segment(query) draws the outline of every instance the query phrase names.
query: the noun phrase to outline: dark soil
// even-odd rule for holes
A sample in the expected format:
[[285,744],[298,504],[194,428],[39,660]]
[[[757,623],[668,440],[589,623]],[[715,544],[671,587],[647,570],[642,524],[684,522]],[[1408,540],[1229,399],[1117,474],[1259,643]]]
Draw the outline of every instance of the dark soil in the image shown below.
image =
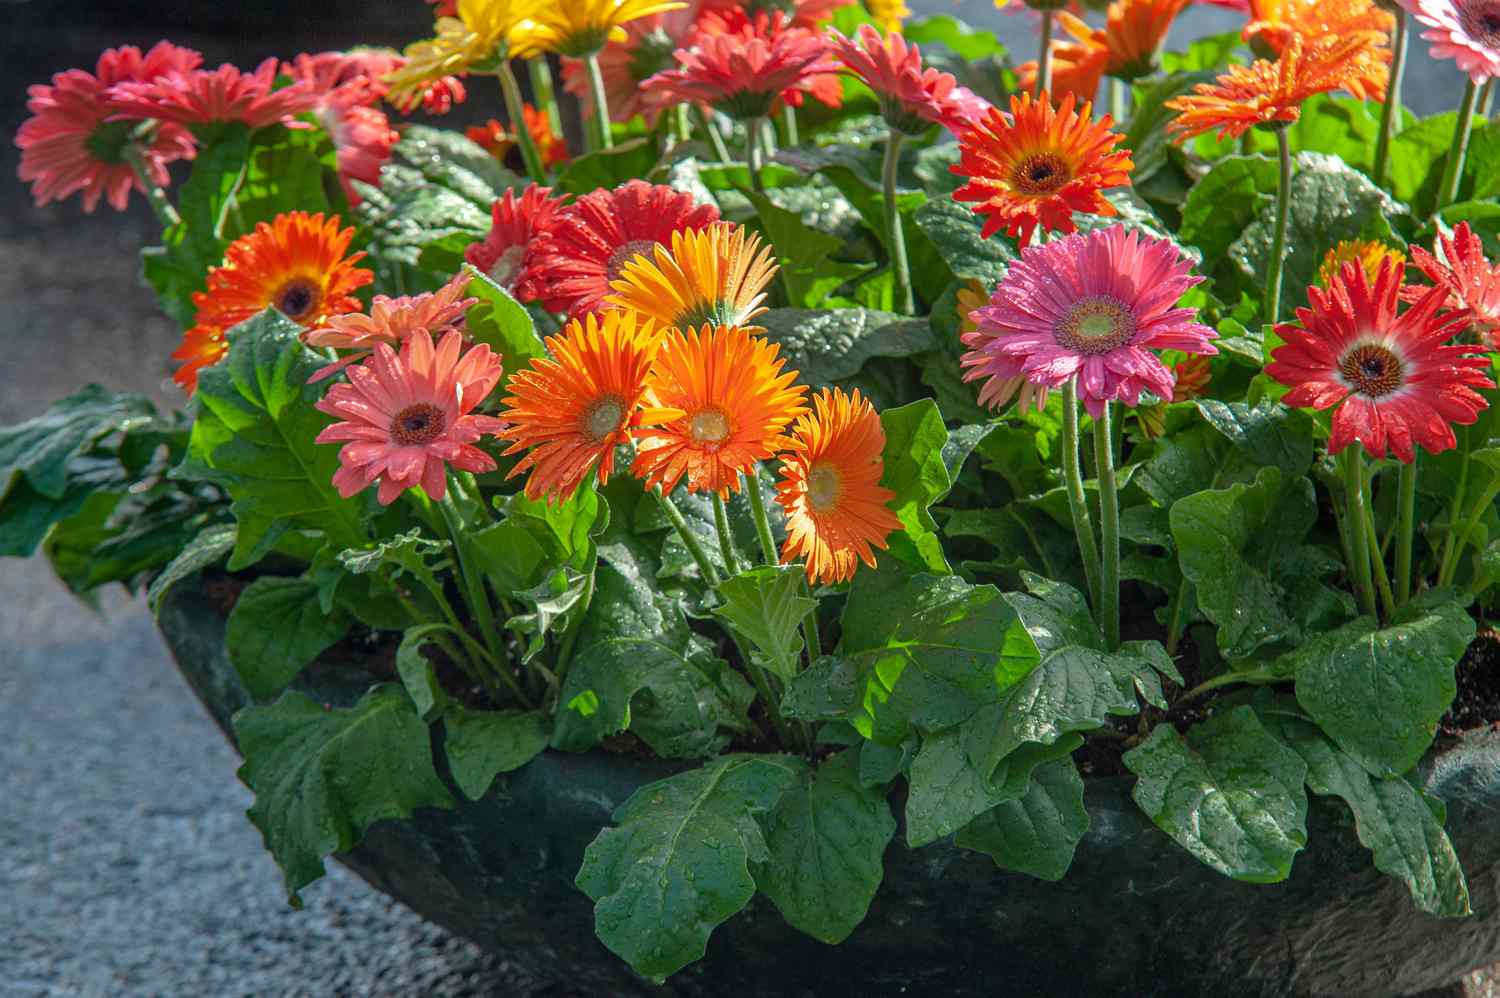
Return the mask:
[[1456,668],[1457,693],[1449,711],[1439,722],[1436,744],[1439,749],[1450,745],[1464,732],[1500,727],[1500,633],[1491,627],[1479,632]]

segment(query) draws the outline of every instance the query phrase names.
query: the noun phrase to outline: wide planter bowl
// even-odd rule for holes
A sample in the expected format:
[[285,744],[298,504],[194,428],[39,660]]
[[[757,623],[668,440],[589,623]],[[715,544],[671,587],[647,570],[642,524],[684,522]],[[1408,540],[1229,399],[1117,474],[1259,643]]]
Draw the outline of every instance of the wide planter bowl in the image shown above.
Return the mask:
[[[1309,847],[1297,856],[1292,878],[1278,885],[1233,882],[1204,867],[1139,814],[1123,778],[1088,779],[1086,800],[1092,823],[1067,876],[1056,884],[998,870],[987,857],[940,843],[911,852],[898,835],[885,855],[885,879],[864,923],[841,945],[826,946],[788,927],[763,897],[714,932],[705,957],[657,987],[645,983],[594,937],[592,903],[573,885],[585,848],[633,790],[681,768],[597,752],[577,755],[548,751],[523,768],[499,778],[485,799],[470,803],[454,789],[454,810],[420,810],[412,819],[377,823],[355,849],[336,858],[378,889],[440,925],[502,955],[531,977],[568,995],[911,996],[1147,995],[1366,996],[1404,995],[1448,984],[1477,967],[1500,961],[1500,828],[1500,736],[1486,733],[1429,756],[1421,770],[1425,788],[1448,802],[1448,830],[1467,870],[1475,916],[1445,921],[1417,912],[1404,886],[1374,870],[1343,805],[1313,797],[1309,814]],[[189,579],[167,594],[158,623],[181,672],[226,734],[234,712],[252,701],[225,655],[223,609]],[[328,703],[351,704],[372,681],[367,673],[314,669],[302,688]]]

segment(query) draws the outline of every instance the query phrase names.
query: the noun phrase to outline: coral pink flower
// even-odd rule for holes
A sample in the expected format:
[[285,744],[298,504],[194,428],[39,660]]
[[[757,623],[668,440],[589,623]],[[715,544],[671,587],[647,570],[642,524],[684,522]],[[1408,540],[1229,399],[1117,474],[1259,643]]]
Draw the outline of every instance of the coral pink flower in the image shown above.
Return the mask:
[[835,11],[851,4],[854,0],[747,0],[703,0],[703,10],[729,19],[738,18],[749,20],[758,15],[780,12],[789,16],[791,27],[818,29],[831,19]]
[[282,73],[297,81],[305,82],[316,95],[311,110],[335,145],[341,184],[350,203],[357,204],[362,200],[351,180],[378,187],[381,166],[387,161],[399,136],[384,113],[375,107],[389,89],[380,79],[388,59],[376,59],[334,51],[314,55],[302,54],[283,66]]
[[[675,67],[673,53],[679,48],[690,47],[699,4],[694,2],[679,10],[651,15],[622,25],[625,41],[607,43],[597,56],[611,118],[615,122],[626,123],[639,114],[645,116],[648,125],[654,126],[661,109],[647,104],[642,95],[641,84],[656,73]],[[587,116],[593,115],[592,94],[585,63],[576,59],[562,59],[563,88],[578,98]]]
[[494,471],[496,460],[473,444],[484,435],[495,435],[505,427],[504,420],[471,412],[489,394],[502,377],[501,359],[483,344],[461,354],[463,335],[454,329],[445,333],[436,348],[426,330],[418,330],[404,340],[399,356],[387,343],[376,344],[374,355],[366,363],[348,368],[349,382],[334,385],[315,408],[342,420],[325,428],[315,439],[319,443],[345,441],[332,483],[345,499],[378,482],[380,504],[389,505],[404,491],[420,485],[430,498],[441,501],[446,493],[446,466],[472,472]]
[[720,217],[713,205],[697,205],[690,194],[634,179],[613,190],[597,189],[557,212],[527,267],[534,290],[549,311],[567,312],[572,319],[603,309],[613,281],[621,279],[624,264],[641,254],[649,257],[656,245],[670,246],[673,232],[703,229]]
[[1077,376],[1079,394],[1091,414],[1099,416],[1110,399],[1136,406],[1143,390],[1169,401],[1173,398],[1173,372],[1151,351],[1168,349],[1197,354],[1216,354],[1209,340],[1217,333],[1195,321],[1196,309],[1173,307],[1184,293],[1203,279],[1190,273],[1191,263],[1170,244],[1118,225],[1084,234],[1077,233],[1040,245],[1027,246],[992,296],[990,304],[970,313],[978,328],[962,338],[971,349],[961,358],[966,380],[991,379],[981,390],[981,400],[992,404],[1018,376],[1052,389]]
[[900,34],[893,33],[883,37],[872,25],[860,25],[857,42],[835,32],[830,32],[830,39],[849,70],[874,90],[880,100],[882,114],[888,125],[908,135],[920,135],[932,123],[939,123],[958,133],[980,119],[990,106],[988,102],[957,84],[953,76],[933,68],[924,69],[917,45],[908,45]]
[[272,57],[261,63],[253,73],[245,74],[228,63],[215,70],[171,71],[149,82],[123,82],[110,89],[109,95],[114,109],[120,117],[130,119],[154,119],[187,126],[224,122],[241,122],[253,128],[263,127],[311,110],[318,96],[307,82],[299,81],[279,90],[273,89],[279,62]]
[[[1463,312],[1467,320],[1487,338],[1494,349],[1500,341],[1500,267],[1492,266],[1485,257],[1481,240],[1466,222],[1460,222],[1451,238],[1439,234],[1435,248],[1442,254],[1443,261],[1419,246],[1411,247],[1413,262],[1433,284],[1449,291],[1443,307]],[[1404,286],[1401,293],[1403,301],[1415,302],[1424,297],[1428,289],[1418,286]]]
[[836,74],[839,67],[825,38],[807,29],[790,27],[780,12],[761,16],[738,30],[726,31],[711,14],[700,21],[701,31],[693,48],[676,51],[677,68],[658,73],[641,84],[647,102],[659,107],[687,100],[708,105],[736,119],[747,120],[771,115],[784,103],[800,107],[804,91],[833,107],[840,103],[841,93]]
[[502,287],[526,302],[541,297],[532,275],[532,268],[540,242],[550,230],[554,217],[562,204],[562,199],[551,197],[551,189],[533,183],[517,198],[512,188],[492,204],[492,227],[483,241],[472,244],[465,250],[465,259]]
[[281,73],[296,81],[305,81],[323,100],[349,104],[376,105],[390,89],[380,77],[392,70],[400,57],[376,51],[328,51],[314,54],[303,53],[282,65]]
[[30,117],[22,125],[15,140],[22,152],[19,177],[33,184],[33,198],[39,206],[81,192],[85,211],[92,212],[103,198],[116,210],[124,210],[131,190],[145,190],[124,155],[132,141],[137,141],[147,173],[156,185],[166,185],[170,179],[165,164],[194,156],[192,135],[176,125],[163,124],[133,140],[136,123],[110,120],[111,110],[104,93],[115,84],[128,81],[148,82],[166,73],[191,71],[202,61],[198,53],[162,41],[143,55],[136,47],[110,49],[101,54],[93,74],[79,69],[53,75],[52,85],[34,85],[28,89]]
[[1429,50],[1433,58],[1452,58],[1460,70],[1468,74],[1476,85],[1500,74],[1500,0],[1396,0],[1419,21],[1428,26],[1421,37],[1432,43]]
[[304,339],[309,345],[359,351],[319,370],[309,379],[310,383],[320,381],[351,363],[362,360],[378,342],[398,347],[405,339],[419,331],[437,336],[458,325],[467,311],[479,299],[462,297],[471,277],[462,271],[436,292],[393,298],[383,295],[375,295],[368,315],[356,312],[329,317],[323,327],[308,332]]

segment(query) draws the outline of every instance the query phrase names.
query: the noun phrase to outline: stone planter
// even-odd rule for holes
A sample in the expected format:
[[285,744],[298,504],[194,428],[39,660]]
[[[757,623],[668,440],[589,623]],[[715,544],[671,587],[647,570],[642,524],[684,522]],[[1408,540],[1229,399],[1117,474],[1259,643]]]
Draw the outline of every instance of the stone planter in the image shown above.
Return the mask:
[[[564,995],[911,996],[1050,995],[1403,995],[1453,982],[1473,968],[1500,960],[1500,833],[1500,737],[1486,734],[1426,761],[1425,786],[1448,802],[1448,828],[1466,867],[1476,915],[1466,920],[1440,920],[1417,912],[1403,886],[1373,869],[1344,807],[1314,797],[1309,818],[1310,846],[1298,856],[1290,881],[1265,887],[1229,881],[1199,864],[1137,812],[1124,779],[1091,779],[1086,794],[1092,825],[1066,878],[1056,885],[997,870],[987,857],[940,844],[909,852],[899,835],[886,854],[886,879],[864,924],[841,946],[826,946],[788,928],[763,898],[714,933],[706,957],[657,988],[645,984],[594,938],[591,902],[572,884],[586,845],[633,790],[673,768],[599,753],[572,755],[550,752],[500,780],[483,801],[423,812],[411,820],[382,822],[342,862],[377,888],[448,929],[492,949]],[[159,626],[185,678],[226,733],[233,713],[250,701],[224,654],[224,616],[188,581],[174,589],[161,608]],[[368,686],[368,676],[315,671],[303,688],[330,703],[350,703]]]

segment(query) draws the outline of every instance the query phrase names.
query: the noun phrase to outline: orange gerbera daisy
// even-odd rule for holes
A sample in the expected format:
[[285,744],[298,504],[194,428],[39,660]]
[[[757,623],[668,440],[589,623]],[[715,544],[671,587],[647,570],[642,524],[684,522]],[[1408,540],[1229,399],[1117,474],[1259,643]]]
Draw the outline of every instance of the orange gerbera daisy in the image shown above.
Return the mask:
[[530,450],[509,473],[511,477],[531,471],[524,490],[527,497],[562,501],[571,496],[597,463],[598,480],[604,484],[613,470],[615,446],[629,442],[641,421],[639,412],[647,377],[662,338],[652,322],[624,309],[570,320],[562,332],[546,341],[551,357],[532,359],[530,370],[517,371],[509,380],[504,416],[509,425],[500,435],[512,441],[507,456]]
[[1368,86],[1373,44],[1368,35],[1360,34],[1349,37],[1330,36],[1305,44],[1300,36],[1292,35],[1277,62],[1257,60],[1249,66],[1232,66],[1212,84],[1195,85],[1195,93],[1167,101],[1165,107],[1181,112],[1167,127],[1179,143],[1217,128],[1220,138],[1237,138],[1254,125],[1298,121],[1301,103],[1313,95],[1343,88],[1361,99],[1368,97],[1384,100],[1386,66],[1380,65],[1378,90]]
[[1408,260],[1404,253],[1383,243],[1371,240],[1342,240],[1327,253],[1319,269],[1317,283],[1324,288],[1330,287],[1333,280],[1341,272],[1344,262],[1356,262],[1361,266],[1370,282],[1374,282],[1384,261],[1389,258],[1395,262],[1400,272],[1404,272]]
[[171,359],[182,362],[173,375],[173,379],[189,396],[195,392],[198,375],[203,368],[214,365],[228,350],[223,330],[216,326],[206,325],[196,325],[186,331],[180,347],[171,354]]
[[1116,215],[1115,207],[1099,193],[1104,188],[1130,184],[1131,152],[1113,149],[1124,137],[1109,130],[1113,120],[1108,114],[1096,122],[1091,119],[1091,103],[1083,102],[1078,112],[1074,111],[1075,98],[1069,93],[1054,110],[1047,92],[1034,102],[1029,94],[1011,97],[1009,117],[993,106],[984,118],[960,137],[960,161],[950,170],[971,180],[952,194],[957,201],[977,202],[973,210],[987,218],[981,234],[985,239],[1001,228],[1025,245],[1038,225],[1060,232],[1074,232],[1073,212]]
[[[1172,23],[1192,0],[1117,0],[1108,6],[1105,27],[1096,29],[1066,11],[1058,13],[1059,24],[1077,43],[1053,42],[1053,92],[1072,92],[1081,100],[1092,100],[1102,76],[1107,75],[1131,81],[1156,71],[1159,50]],[[1035,89],[1037,64],[1034,60],[1018,67],[1019,87],[1027,92]]]
[[[536,146],[543,166],[550,168],[569,161],[570,153],[564,137],[553,132],[547,113],[523,102],[522,114],[527,130]],[[510,131],[500,122],[492,118],[486,124],[467,128],[464,135],[514,171],[523,172],[524,168],[517,143],[517,134]]]
[[[1056,40],[1052,42],[1052,95],[1071,94],[1079,101],[1093,101],[1111,57],[1107,31],[1102,28],[1095,28],[1065,10],[1056,13],[1057,23],[1074,41]],[[1035,91],[1039,65],[1037,60],[1031,60],[1017,67],[1018,90],[1029,93]]]
[[741,326],[767,310],[762,305],[766,289],[778,269],[770,246],[762,246],[758,236],[731,222],[715,222],[704,229],[673,232],[671,251],[659,244],[653,246],[654,261],[641,254],[623,265],[621,277],[610,284],[615,293],[606,299],[606,304],[635,310],[667,326],[691,330],[703,325]]
[[900,527],[900,521],[886,505],[896,494],[880,485],[886,436],[876,411],[857,389],[849,396],[840,389],[823,389],[813,399],[815,411],[799,417],[792,431],[792,452],[783,458],[776,499],[785,512],[787,535],[781,553],[782,562],[804,559],[808,580],[834,584],[852,579],[859,560],[874,568],[874,548],[885,549],[887,536]]
[[784,372],[778,345],[754,336],[743,327],[705,325],[699,330],[670,330],[649,380],[642,422],[656,426],[641,439],[633,473],[669,493],[686,474],[689,492],[712,491],[724,496],[739,489],[740,475],[789,445],[784,429],[807,408],[803,403],[807,387],[794,384],[797,372]]
[[1251,0],[1250,23],[1243,29],[1242,36],[1258,55],[1271,61],[1278,58],[1294,34],[1306,45],[1322,40],[1364,37],[1371,44],[1364,50],[1357,73],[1364,89],[1374,92],[1384,92],[1392,53],[1386,44],[1394,27],[1394,15],[1370,0]]

